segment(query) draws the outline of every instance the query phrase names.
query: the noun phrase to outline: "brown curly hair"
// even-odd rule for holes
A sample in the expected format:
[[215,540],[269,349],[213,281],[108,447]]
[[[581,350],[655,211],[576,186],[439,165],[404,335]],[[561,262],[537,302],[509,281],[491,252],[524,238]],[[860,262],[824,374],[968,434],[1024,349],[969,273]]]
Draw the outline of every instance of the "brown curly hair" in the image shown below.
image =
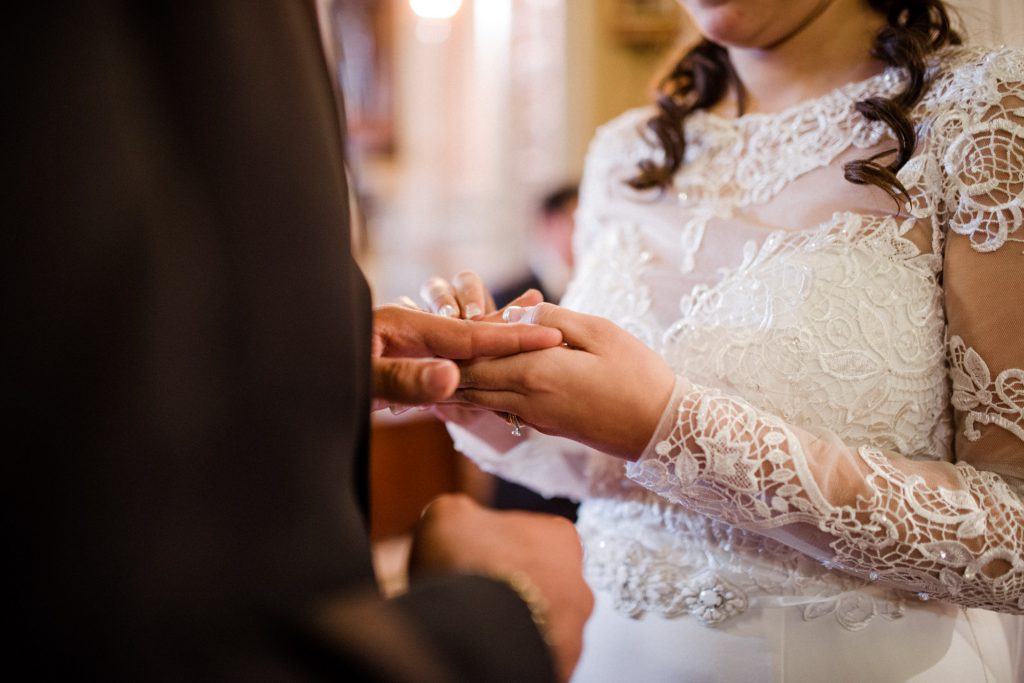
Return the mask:
[[[943,46],[960,44],[962,40],[951,24],[948,11],[942,0],[868,0],[871,7],[886,17],[887,23],[875,37],[871,51],[872,56],[891,66],[903,69],[907,77],[902,89],[889,98],[871,97],[856,103],[856,110],[870,121],[881,121],[891,129],[897,141],[897,148],[886,150],[866,159],[849,162],[844,166],[844,179],[856,184],[868,184],[880,187],[896,200],[908,193],[895,174],[910,159],[916,144],[916,133],[909,113],[927,90],[927,56]],[[627,182],[635,189],[645,189],[669,186],[684,158],[686,144],[684,128],[686,118],[694,111],[708,108],[719,102],[731,87],[736,95],[739,113],[744,113],[745,93],[725,48],[705,38],[684,54],[670,71],[658,82],[657,114],[645,124],[665,154],[661,162],[648,159],[640,162],[638,174]],[[890,156],[894,157],[886,164],[883,159]]]

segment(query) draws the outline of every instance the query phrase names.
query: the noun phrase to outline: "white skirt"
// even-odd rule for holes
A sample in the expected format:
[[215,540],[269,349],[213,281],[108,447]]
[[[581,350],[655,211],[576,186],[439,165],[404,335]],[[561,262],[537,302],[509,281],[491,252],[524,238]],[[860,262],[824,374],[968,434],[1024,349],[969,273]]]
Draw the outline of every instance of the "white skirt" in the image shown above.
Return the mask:
[[1021,683],[1024,679],[1024,618],[938,603],[909,604],[901,619],[875,619],[860,631],[850,631],[833,618],[804,619],[802,609],[791,607],[752,608],[719,626],[706,626],[689,616],[667,619],[651,613],[635,619],[614,610],[610,595],[595,590],[596,606],[586,629],[583,654],[571,683],[683,682],[804,683]]

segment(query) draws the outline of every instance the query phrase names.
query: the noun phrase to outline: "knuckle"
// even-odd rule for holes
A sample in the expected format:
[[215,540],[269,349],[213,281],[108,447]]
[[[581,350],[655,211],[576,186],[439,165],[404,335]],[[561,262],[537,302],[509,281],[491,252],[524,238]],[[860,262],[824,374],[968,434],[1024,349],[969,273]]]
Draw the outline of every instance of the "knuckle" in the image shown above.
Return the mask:
[[378,389],[391,389],[395,384],[395,375],[396,369],[392,363],[381,362],[376,365],[374,380]]
[[521,385],[520,388],[528,392],[534,392],[544,389],[546,377],[546,372],[540,367],[541,363],[529,363],[522,368],[520,381]]
[[440,503],[449,506],[456,506],[463,505],[469,501],[468,495],[462,492],[446,492],[439,495],[437,499]]
[[404,388],[409,386],[414,383],[417,378],[414,368],[407,363],[398,362],[390,365],[386,374],[389,382],[396,388]]
[[467,494],[460,492],[447,492],[441,494],[432,502],[431,507],[436,514],[447,515],[455,514],[463,512],[469,509],[471,500]]

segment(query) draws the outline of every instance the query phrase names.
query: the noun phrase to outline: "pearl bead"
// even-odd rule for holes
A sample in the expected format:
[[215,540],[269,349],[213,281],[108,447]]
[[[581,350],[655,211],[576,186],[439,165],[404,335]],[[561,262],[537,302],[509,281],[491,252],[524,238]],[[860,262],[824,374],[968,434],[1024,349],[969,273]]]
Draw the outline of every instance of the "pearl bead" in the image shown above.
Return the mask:
[[723,601],[722,596],[714,589],[703,589],[698,596],[698,600],[702,606],[709,608],[717,607],[721,605]]

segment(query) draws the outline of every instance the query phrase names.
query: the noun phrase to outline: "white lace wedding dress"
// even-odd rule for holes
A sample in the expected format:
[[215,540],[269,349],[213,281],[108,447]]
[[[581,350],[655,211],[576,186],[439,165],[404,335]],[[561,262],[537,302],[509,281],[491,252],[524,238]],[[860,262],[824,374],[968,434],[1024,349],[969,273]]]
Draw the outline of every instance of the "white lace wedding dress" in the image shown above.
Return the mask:
[[1024,58],[1020,52],[956,48],[943,51],[933,67],[934,82],[912,115],[920,131],[916,152],[898,175],[911,196],[902,211],[877,187],[856,186],[842,179],[842,164],[894,146],[885,126],[868,123],[854,108],[855,101],[896,90],[902,76],[894,69],[775,114],[753,114],[732,120],[701,112],[687,120],[687,158],[671,193],[633,191],[623,183],[652,152],[641,132],[651,110],[631,111],[600,130],[588,155],[577,225],[577,272],[563,305],[616,321],[662,355],[680,378],[657,432],[637,462],[628,464],[568,441],[532,432],[504,453],[467,429],[450,426],[458,447],[486,468],[548,494],[581,499],[578,527],[586,550],[587,576],[598,597],[576,681],[1020,681],[1024,572],[1024,217]]

